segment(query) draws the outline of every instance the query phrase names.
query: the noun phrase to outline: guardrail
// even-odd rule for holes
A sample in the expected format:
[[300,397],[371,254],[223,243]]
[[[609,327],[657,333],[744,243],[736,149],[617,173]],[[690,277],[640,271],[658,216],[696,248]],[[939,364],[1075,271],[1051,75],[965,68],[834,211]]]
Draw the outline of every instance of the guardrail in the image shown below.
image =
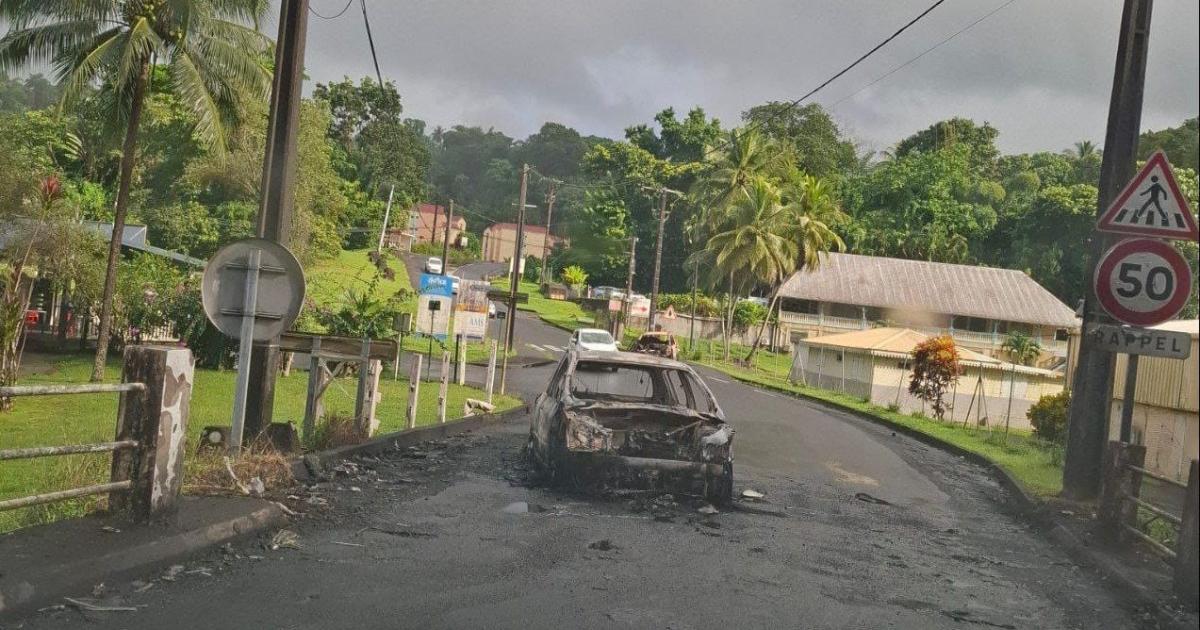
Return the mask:
[[0,397],[58,396],[103,393],[120,393],[114,441],[99,443],[0,449],[0,462],[35,458],[82,454],[113,453],[110,482],[1,500],[0,511],[22,508],[98,494],[108,494],[110,511],[126,514],[131,520],[146,520],[154,514],[172,507],[181,487],[186,429],[193,374],[191,353],[187,349],[132,345],[125,350],[122,379],[120,384],[39,385],[0,387]]
[[1126,545],[1136,540],[1145,544],[1173,566],[1175,592],[1195,609],[1200,598],[1200,574],[1198,529],[1200,497],[1200,462],[1192,459],[1188,484],[1152,472],[1144,467],[1146,447],[1113,441],[1106,452],[1102,494],[1097,516],[1105,539],[1109,544]]

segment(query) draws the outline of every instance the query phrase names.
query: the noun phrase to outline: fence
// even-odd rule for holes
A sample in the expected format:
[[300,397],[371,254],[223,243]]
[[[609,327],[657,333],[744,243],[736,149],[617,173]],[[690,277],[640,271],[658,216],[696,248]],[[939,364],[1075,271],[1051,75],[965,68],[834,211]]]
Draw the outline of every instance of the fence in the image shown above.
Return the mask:
[[110,512],[126,514],[131,520],[142,521],[174,506],[182,484],[184,449],[193,377],[192,357],[189,349],[130,345],[125,351],[121,384],[44,385],[0,387],[0,397],[54,396],[99,393],[119,393],[116,436],[112,442],[89,444],[32,447],[0,450],[0,461],[92,453],[113,453],[110,482],[4,500],[0,500],[0,511],[33,506],[86,496],[108,494]]
[[1189,480],[1186,485],[1168,477],[1156,474],[1144,468],[1146,450],[1144,446],[1113,441],[1109,443],[1104,464],[1103,488],[1098,514],[1102,533],[1108,544],[1127,545],[1136,540],[1145,543],[1173,566],[1175,592],[1194,609],[1197,605],[1200,568],[1198,561],[1198,492],[1200,488],[1200,462],[1192,459]]

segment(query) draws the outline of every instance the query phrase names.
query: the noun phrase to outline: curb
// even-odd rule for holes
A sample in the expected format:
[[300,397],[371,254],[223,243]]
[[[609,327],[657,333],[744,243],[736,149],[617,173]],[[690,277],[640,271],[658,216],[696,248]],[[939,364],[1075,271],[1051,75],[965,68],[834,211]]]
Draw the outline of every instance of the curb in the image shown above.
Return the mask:
[[[1018,514],[1026,518],[1076,562],[1093,570],[1118,596],[1150,613],[1163,628],[1194,628],[1187,620],[1179,619],[1146,586],[1128,577],[1120,565],[1094,550],[1046,511],[1046,505],[1032,494],[1022,483],[1007,470],[981,455],[906,426],[893,423],[886,419],[863,411],[768,384],[751,381],[733,373],[717,370],[744,384],[770,390],[817,404],[826,408],[850,414],[905,435],[923,443],[968,460],[988,470],[1015,499]],[[696,364],[711,369],[717,369],[703,364]]]
[[398,450],[425,441],[443,438],[450,435],[474,431],[489,425],[502,423],[514,417],[528,412],[528,406],[524,404],[499,413],[470,416],[440,424],[424,426],[381,435],[364,442],[307,454],[292,461],[291,467],[293,476],[297,481],[312,481],[315,471],[325,469],[336,463],[361,455],[377,455],[384,452]]
[[[140,577],[227,542],[286,524],[288,520],[283,511],[274,502],[259,501],[256,509],[193,529],[173,532],[133,547],[121,547],[96,556],[71,558],[65,561],[40,563],[37,570],[0,577],[0,594],[0,620],[14,620],[22,615],[27,615],[66,596],[87,592],[97,583]],[[93,525],[108,522],[108,518],[78,520]]]

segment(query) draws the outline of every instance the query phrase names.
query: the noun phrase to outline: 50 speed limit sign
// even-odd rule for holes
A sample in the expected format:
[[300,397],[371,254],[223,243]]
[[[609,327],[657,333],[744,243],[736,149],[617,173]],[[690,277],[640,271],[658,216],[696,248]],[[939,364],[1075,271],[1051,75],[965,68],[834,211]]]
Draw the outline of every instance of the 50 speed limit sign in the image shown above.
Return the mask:
[[1094,286],[1099,302],[1108,313],[1121,322],[1137,326],[1149,326],[1169,320],[1177,314],[1187,302],[1192,281],[1190,269],[1184,257],[1174,248],[1165,242],[1153,239],[1144,238],[1120,241],[1105,253],[1096,269]]

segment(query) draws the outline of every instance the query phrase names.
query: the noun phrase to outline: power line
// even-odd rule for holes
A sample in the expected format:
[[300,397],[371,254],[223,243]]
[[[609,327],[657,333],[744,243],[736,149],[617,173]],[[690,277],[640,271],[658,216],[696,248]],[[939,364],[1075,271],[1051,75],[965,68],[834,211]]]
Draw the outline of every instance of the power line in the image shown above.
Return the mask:
[[[852,62],[797,99],[787,102],[785,106],[764,119],[752,123],[743,128],[743,132],[759,128],[774,121],[785,113],[796,108],[803,102],[813,96],[863,62],[895,39],[944,3],[947,0],[937,0],[924,10]],[[634,181],[631,177],[621,182],[591,185],[563,184],[567,186],[583,189],[625,185]],[[701,156],[702,161],[717,152],[726,148],[731,144],[726,140],[707,149]]]
[[[845,67],[802,96],[789,102],[786,106],[765,119],[758,124],[759,128],[773,121],[784,113],[794,109],[806,100],[857,66],[896,38],[929,14],[945,2],[945,0],[936,0],[936,1],[893,33]],[[705,152],[701,159],[706,158],[712,153],[728,146],[728,141],[723,145],[715,146]],[[750,130],[754,128],[754,122],[745,129]]]
[[1008,0],[967,25],[924,51],[892,69],[853,92],[828,106],[831,109],[893,75],[897,72],[917,61],[936,49],[942,46],[1014,3],[1017,0]]
[[373,39],[368,17],[366,4],[366,0],[359,0],[360,2],[370,50],[380,88],[382,89],[384,85]]
[[320,13],[313,9],[310,4],[308,8],[313,15],[324,20],[333,20],[339,18],[347,12],[355,0],[347,0],[346,5],[337,13],[331,16],[327,16]]

